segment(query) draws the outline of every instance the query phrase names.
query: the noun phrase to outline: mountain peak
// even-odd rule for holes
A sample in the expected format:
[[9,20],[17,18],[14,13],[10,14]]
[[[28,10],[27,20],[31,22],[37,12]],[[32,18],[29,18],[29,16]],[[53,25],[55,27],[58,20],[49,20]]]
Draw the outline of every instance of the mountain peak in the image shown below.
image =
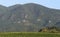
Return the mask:
[[40,4],[32,3],[27,3],[25,4],[23,5],[38,5]]

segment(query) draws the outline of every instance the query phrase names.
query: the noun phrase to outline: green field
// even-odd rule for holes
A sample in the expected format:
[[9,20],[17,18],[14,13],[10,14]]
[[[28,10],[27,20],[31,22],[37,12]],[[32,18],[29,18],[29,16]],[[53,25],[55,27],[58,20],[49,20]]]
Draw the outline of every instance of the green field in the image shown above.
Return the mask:
[[60,37],[60,33],[49,33],[37,32],[2,32],[4,33],[0,32],[0,37]]

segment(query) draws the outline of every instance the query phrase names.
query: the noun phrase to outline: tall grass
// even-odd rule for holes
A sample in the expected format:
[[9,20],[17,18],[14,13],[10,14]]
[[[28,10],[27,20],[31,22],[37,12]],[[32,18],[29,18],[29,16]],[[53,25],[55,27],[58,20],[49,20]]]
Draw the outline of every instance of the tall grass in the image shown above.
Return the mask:
[[0,33],[0,37],[60,37],[60,33],[50,33],[38,32],[2,32],[4,33]]

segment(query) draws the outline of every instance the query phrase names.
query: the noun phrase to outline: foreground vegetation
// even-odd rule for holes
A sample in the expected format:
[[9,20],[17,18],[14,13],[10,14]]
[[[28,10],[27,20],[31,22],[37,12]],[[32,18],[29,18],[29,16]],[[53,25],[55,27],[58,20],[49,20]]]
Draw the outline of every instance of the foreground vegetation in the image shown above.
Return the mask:
[[60,33],[51,33],[39,32],[3,32],[5,33],[0,33],[0,37],[60,37]]

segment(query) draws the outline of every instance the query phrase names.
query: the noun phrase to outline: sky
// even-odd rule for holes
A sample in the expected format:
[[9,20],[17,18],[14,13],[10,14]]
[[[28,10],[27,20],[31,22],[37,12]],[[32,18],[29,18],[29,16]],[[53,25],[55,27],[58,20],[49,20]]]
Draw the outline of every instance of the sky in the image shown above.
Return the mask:
[[11,6],[17,4],[21,4],[30,3],[34,3],[42,5],[47,7],[56,9],[60,9],[60,0],[0,0],[0,5],[3,5],[9,7],[7,6]]

